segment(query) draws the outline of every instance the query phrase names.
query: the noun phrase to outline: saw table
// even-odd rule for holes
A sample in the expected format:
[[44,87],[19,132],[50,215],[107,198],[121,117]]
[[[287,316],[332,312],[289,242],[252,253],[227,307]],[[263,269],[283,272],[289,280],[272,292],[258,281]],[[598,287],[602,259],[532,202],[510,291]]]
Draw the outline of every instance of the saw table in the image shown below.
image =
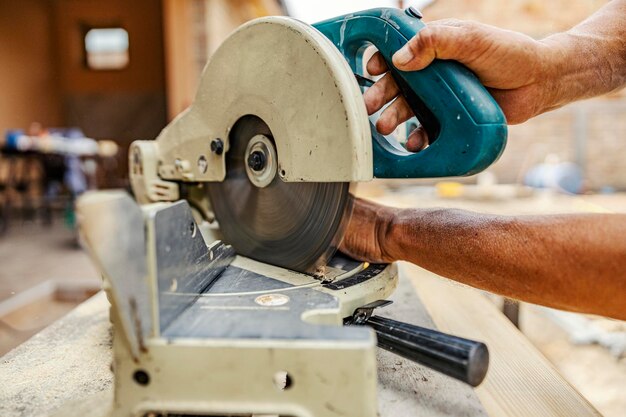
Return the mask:
[[[435,325],[441,330],[463,335],[476,335],[491,346],[492,362],[485,381],[474,391],[466,385],[382,350],[378,352],[378,391],[381,416],[485,416],[595,416],[600,415],[553,367],[502,314],[495,305],[478,291],[446,281],[422,269],[406,264],[400,264],[400,286],[392,298],[397,301],[386,310],[389,317],[425,326]],[[7,417],[48,416],[105,416],[112,397],[111,338],[107,297],[100,293],[77,308],[67,316],[2,358],[0,362],[0,415]]]

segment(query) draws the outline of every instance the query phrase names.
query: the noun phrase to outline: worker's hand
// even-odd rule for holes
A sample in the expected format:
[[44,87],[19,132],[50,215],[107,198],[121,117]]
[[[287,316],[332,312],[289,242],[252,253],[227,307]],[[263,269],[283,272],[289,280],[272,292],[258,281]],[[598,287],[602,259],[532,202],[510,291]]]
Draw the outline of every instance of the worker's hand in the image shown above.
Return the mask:
[[353,213],[346,231],[344,239],[339,249],[346,254],[356,259],[376,263],[388,263],[396,260],[391,247],[391,242],[390,235],[397,209],[380,205],[361,199],[355,199]]
[[[535,40],[523,34],[473,22],[447,19],[431,22],[392,57],[394,66],[403,71],[414,71],[423,69],[436,58],[459,61],[473,71],[494,97],[502,109],[509,124],[518,124],[549,109],[550,105],[549,95],[554,93],[554,82],[559,76],[552,63],[557,50],[554,44]],[[367,70],[372,75],[385,75],[364,93],[364,97],[368,113],[372,114],[379,110],[387,103],[397,99],[384,110],[377,123],[377,130],[383,134],[390,134],[397,126],[414,115],[404,98],[398,96],[399,90],[391,75],[382,56],[378,52],[368,61]],[[408,137],[407,148],[411,151],[419,151],[428,143],[426,133],[419,128]]]

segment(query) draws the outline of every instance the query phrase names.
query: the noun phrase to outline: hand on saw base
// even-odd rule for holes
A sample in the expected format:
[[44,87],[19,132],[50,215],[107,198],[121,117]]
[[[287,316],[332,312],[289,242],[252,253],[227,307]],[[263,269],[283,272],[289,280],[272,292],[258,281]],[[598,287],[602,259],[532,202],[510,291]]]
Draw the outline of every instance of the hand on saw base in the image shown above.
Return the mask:
[[[623,56],[623,26],[619,26],[626,10],[626,1],[621,0],[612,2],[598,11],[595,15],[570,31],[553,35],[540,41],[523,34],[475,22],[450,19],[431,22],[393,56],[393,66],[403,71],[415,71],[423,69],[435,59],[456,60],[472,70],[489,91],[501,107],[509,124],[518,124],[544,112],[555,109],[575,100],[609,92],[621,87],[626,77],[623,61],[616,57]],[[370,116],[391,102],[381,115],[376,126],[380,133],[386,135],[392,133],[397,126],[414,116],[393,79],[382,56],[376,52],[367,64],[367,71],[372,75],[385,75],[363,94],[367,110]],[[426,132],[419,128],[409,136],[406,147],[410,151],[417,152],[429,144]]]

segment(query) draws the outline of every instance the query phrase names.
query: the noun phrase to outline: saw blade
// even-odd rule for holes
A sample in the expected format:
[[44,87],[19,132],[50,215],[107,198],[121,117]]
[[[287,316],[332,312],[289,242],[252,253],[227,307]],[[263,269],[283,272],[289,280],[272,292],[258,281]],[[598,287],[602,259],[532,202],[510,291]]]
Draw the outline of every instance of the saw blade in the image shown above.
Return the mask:
[[[285,182],[281,179],[271,132],[268,126],[256,116],[245,116],[234,125],[229,138],[230,148],[226,155],[226,176],[223,182],[208,183],[208,195],[225,242],[233,246],[239,254],[253,259],[300,272],[314,273],[331,258],[340,242],[352,211],[352,197],[350,193],[350,183]],[[260,168],[256,172],[252,168]]]

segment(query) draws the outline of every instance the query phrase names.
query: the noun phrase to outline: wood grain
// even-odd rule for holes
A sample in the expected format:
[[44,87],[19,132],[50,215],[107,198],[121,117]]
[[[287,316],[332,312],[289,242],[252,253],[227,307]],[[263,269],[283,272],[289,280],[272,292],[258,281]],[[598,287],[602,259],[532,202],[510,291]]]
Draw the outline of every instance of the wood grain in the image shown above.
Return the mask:
[[480,291],[452,282],[413,265],[402,263],[400,267],[402,278],[410,280],[438,328],[442,331],[469,338],[483,341],[489,346],[491,360],[489,372],[483,384],[477,388],[476,393],[490,416],[599,416],[598,411],[567,382],[539,351],[503,315]]

